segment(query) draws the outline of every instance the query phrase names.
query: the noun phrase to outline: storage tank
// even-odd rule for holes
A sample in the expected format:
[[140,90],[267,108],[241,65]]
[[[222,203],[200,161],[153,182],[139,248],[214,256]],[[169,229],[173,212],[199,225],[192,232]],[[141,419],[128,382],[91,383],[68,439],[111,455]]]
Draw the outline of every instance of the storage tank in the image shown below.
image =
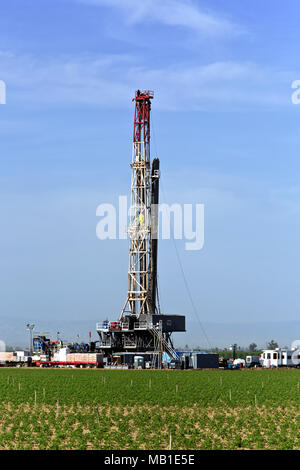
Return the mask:
[[246,361],[244,359],[238,358],[234,360],[233,363],[234,365],[238,365],[240,368],[245,367],[246,363]]

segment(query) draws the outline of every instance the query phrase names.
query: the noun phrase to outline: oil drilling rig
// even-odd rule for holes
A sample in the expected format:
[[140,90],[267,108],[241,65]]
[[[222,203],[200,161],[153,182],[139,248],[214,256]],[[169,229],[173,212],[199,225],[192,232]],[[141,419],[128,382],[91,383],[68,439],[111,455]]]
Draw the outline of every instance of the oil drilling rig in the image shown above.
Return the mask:
[[158,158],[154,158],[151,165],[150,148],[150,123],[151,101],[154,97],[154,93],[148,90],[144,91],[137,90],[133,99],[135,106],[134,116],[133,147],[131,166],[132,175],[131,184],[131,203],[128,228],[129,244],[128,295],[117,321],[105,321],[97,324],[97,331],[99,335],[99,348],[107,357],[117,353],[132,352],[136,354],[141,353],[148,353],[158,356],[165,352],[173,359],[177,359],[177,355],[173,345],[171,336],[173,332],[185,332],[185,315],[167,315],[160,312],[158,299],[157,276],[158,239],[160,162]]

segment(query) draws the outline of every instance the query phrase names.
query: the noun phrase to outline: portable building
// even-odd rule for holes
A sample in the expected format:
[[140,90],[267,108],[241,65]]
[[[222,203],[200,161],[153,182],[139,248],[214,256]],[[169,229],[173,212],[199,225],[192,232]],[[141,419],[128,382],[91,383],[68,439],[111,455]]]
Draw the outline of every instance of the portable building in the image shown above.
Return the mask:
[[264,350],[260,357],[260,362],[262,366],[267,368],[276,367],[280,367],[284,366],[289,367],[300,367],[300,351],[297,349],[292,349],[278,348],[274,350]]
[[218,354],[208,353],[203,354],[201,353],[193,353],[191,357],[191,359],[192,365],[194,369],[218,369],[219,367],[219,358]]

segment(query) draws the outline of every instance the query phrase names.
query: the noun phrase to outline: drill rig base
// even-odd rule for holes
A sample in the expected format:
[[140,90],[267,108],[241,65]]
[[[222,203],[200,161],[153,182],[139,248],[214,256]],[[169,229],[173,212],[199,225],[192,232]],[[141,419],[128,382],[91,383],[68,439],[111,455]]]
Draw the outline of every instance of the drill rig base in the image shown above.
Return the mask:
[[97,331],[99,335],[99,347],[104,356],[109,356],[114,353],[119,352],[132,352],[136,353],[143,352],[152,352],[157,351],[160,342],[160,349],[166,352],[172,357],[176,356],[171,339],[172,332],[185,332],[185,316],[179,315],[174,315],[154,314],[152,315],[140,315],[138,319],[133,319],[131,315],[125,316],[119,321],[107,321],[97,324]]

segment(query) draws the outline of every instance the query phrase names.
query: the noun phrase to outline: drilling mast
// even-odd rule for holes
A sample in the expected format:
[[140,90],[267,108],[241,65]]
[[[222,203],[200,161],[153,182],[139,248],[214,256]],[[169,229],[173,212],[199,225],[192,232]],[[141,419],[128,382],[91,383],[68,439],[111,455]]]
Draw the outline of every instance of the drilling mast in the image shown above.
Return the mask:
[[131,203],[128,228],[129,242],[128,293],[118,321],[106,321],[97,324],[97,329],[100,339],[100,348],[103,353],[112,357],[115,352],[120,355],[130,352],[148,353],[160,358],[163,351],[167,352],[171,358],[176,359],[177,355],[172,344],[171,334],[176,331],[185,331],[185,315],[168,315],[162,314],[157,307],[157,271],[158,237],[158,215],[159,193],[160,164],[158,158],[154,158],[151,167],[150,146],[150,123],[151,101],[154,97],[154,92],[137,90],[133,99],[135,103],[133,138],[133,147],[131,165]]
[[142,91],[138,90],[135,94],[135,104],[132,159],[131,168],[132,172],[131,193],[130,223],[128,229],[129,241],[128,295],[125,304],[121,313],[121,318],[129,305],[129,313],[137,318],[142,314],[146,314],[155,313],[155,302],[153,305],[153,297],[150,291],[150,280],[152,276],[153,261],[151,257],[151,187],[150,138],[150,123],[151,101],[155,95],[150,91]]

